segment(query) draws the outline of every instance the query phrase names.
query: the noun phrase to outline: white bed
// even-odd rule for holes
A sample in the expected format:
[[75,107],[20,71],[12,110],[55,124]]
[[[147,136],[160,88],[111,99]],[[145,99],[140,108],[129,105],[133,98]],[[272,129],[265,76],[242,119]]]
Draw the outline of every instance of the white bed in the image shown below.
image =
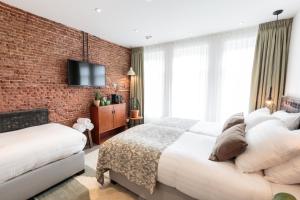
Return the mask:
[[48,124],[32,127],[0,134],[0,184],[22,174],[53,162],[70,156],[83,150],[86,142],[86,137],[81,133],[71,128],[55,123]]
[[247,174],[239,172],[233,162],[215,162],[208,160],[210,154],[214,145],[216,137],[212,136],[202,135],[190,132],[185,132],[177,141],[164,150],[160,158],[158,169],[158,181],[164,184],[175,188],[179,191],[196,199],[215,200],[215,199],[230,200],[234,199],[253,200],[253,199],[268,200],[272,199],[273,195],[279,192],[289,192],[299,199],[300,199],[300,185],[282,185],[274,184],[264,179],[261,173]]
[[167,199],[171,198],[176,200],[183,199],[187,199],[214,200],[218,199],[227,200],[237,199],[242,200],[271,200],[274,195],[281,192],[286,192],[292,194],[298,199],[300,199],[300,185],[282,185],[271,183],[264,178],[262,172],[248,174],[240,172],[232,161],[222,162],[215,162],[208,159],[215,143],[216,137],[221,132],[221,128],[220,124],[208,122],[198,122],[187,131],[182,134],[176,141],[165,149],[162,153],[159,160],[157,181],[159,182],[156,192],[152,195],[148,195],[142,188],[129,182],[119,174],[111,171],[111,178],[145,199],[154,200]]
[[[157,184],[154,193],[151,194],[142,186],[129,180],[126,176],[111,169],[110,174],[111,179],[137,194],[144,199],[151,200],[160,200],[164,199],[181,200],[192,200],[196,199],[203,200],[230,200],[234,199],[241,200],[271,200],[275,194],[282,192],[286,192],[291,194],[300,200],[300,185],[281,185],[270,182],[264,178],[262,171],[250,174],[240,172],[232,161],[222,162],[213,162],[208,159],[214,146],[216,138],[222,132],[222,125],[209,122],[199,122],[186,129],[173,143],[169,145],[161,152],[158,163],[157,174]],[[281,109],[293,113],[300,113],[300,100],[284,96],[281,100]],[[173,124],[171,119],[167,119],[155,124],[161,126],[168,126],[172,127],[181,121],[175,120]],[[125,140],[124,145],[128,144]],[[186,126],[178,126],[181,128]]]
[[244,174],[239,172],[235,167],[234,163],[230,162],[215,162],[208,160],[209,155],[213,147],[215,141],[215,137],[213,137],[186,132],[174,143],[163,152],[160,158],[158,169],[158,181],[169,186],[173,187],[182,192],[196,199],[204,199],[208,200],[219,199],[227,200],[236,199],[250,200],[255,199],[266,200],[270,200],[272,196],[270,185],[260,174]]

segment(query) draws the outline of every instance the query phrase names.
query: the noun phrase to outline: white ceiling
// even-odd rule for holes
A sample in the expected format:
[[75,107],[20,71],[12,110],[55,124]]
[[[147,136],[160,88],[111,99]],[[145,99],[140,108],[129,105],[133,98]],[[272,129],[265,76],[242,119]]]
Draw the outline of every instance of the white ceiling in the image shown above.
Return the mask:
[[[263,22],[270,21],[275,19],[271,12],[277,9],[283,9],[285,10],[281,18],[293,17],[300,8],[300,0],[2,0],[3,2],[35,14],[89,33],[122,46],[131,47],[143,46],[191,37],[246,27],[253,26]],[[145,40],[146,35],[154,36],[151,39]],[[101,13],[96,13],[95,8],[101,8]],[[136,33],[135,29],[139,30]]]

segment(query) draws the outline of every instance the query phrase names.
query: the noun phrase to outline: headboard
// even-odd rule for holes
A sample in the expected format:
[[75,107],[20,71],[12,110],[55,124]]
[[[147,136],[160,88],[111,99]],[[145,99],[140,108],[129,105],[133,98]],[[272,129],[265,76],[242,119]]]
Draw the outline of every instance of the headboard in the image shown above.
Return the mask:
[[35,110],[20,111],[14,112],[0,113],[0,133],[21,129],[29,127],[36,126],[48,123],[48,109],[33,109]]
[[300,111],[300,99],[298,98],[291,97],[287,96],[285,96],[281,98],[281,101],[280,110],[284,110],[290,113],[299,113]]

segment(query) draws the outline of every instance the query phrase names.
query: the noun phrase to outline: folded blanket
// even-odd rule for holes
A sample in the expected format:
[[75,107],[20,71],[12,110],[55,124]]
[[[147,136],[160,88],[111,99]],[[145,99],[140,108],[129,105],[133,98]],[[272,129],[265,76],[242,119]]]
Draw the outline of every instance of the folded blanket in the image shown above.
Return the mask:
[[94,127],[95,126],[91,123],[89,123],[86,125],[86,129],[90,130],[91,131]]
[[91,120],[87,118],[78,118],[77,120],[77,124],[78,123],[85,125],[89,125],[87,124],[91,123]]
[[73,126],[74,129],[78,130],[78,131],[83,133],[86,129],[86,126],[83,124],[79,123],[75,123]]

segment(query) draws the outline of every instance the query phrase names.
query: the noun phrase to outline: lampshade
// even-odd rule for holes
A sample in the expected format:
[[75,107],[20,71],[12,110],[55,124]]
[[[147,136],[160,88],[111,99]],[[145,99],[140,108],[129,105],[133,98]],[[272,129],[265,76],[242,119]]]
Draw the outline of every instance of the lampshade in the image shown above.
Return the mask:
[[135,76],[136,75],[131,66],[127,74],[129,76]]
[[267,99],[265,102],[265,103],[267,107],[272,106],[274,102],[273,101],[272,99]]
[[270,87],[269,95],[265,102],[266,105],[268,106],[272,106],[274,102],[273,103],[272,96],[272,87]]

